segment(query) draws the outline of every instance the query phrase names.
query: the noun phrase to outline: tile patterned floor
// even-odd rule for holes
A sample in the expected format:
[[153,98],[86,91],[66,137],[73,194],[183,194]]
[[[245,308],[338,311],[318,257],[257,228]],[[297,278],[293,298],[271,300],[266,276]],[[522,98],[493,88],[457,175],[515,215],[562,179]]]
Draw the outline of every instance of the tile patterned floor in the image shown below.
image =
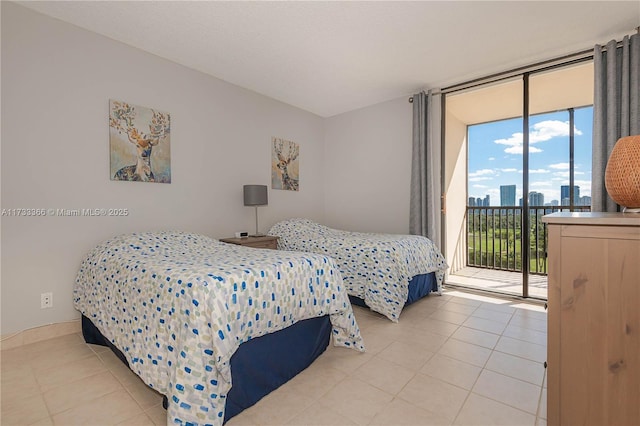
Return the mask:
[[[228,422],[229,426],[254,425],[546,425],[546,384],[543,363],[546,357],[546,314],[540,305],[449,290],[442,296],[431,296],[405,308],[397,325],[366,309],[354,307],[367,347],[364,354],[332,346],[307,369],[295,378]],[[85,344],[78,333],[1,351],[1,425],[96,425],[95,418],[102,418],[100,425],[166,425],[166,413],[161,404],[161,396],[147,387],[106,348]]]

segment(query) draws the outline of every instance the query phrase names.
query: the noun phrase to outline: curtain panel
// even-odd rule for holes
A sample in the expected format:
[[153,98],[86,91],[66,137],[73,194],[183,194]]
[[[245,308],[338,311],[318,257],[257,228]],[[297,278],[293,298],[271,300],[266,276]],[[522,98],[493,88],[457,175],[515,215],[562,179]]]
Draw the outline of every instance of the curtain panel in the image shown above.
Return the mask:
[[433,95],[431,89],[428,93],[422,92],[413,95],[413,134],[412,157],[410,201],[410,234],[428,236],[440,249],[441,243],[441,153],[440,120],[441,114],[440,95]]
[[594,72],[595,76],[593,122],[592,202],[591,210],[597,212],[613,212],[618,211],[618,206],[607,194],[605,184],[605,172],[608,159],[616,142],[621,137],[640,134],[640,34],[636,34],[630,37],[625,35],[619,48],[616,40],[610,41],[604,48],[597,44],[594,49]]

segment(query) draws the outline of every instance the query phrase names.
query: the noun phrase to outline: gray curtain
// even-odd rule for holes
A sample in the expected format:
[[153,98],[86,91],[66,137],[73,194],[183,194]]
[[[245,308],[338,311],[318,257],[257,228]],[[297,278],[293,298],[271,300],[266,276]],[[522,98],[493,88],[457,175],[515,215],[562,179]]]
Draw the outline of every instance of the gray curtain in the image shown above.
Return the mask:
[[593,153],[592,176],[592,211],[601,212],[613,212],[618,211],[618,205],[608,196],[605,186],[605,172],[607,161],[614,146],[618,139],[625,136],[640,134],[640,34],[636,34],[630,37],[625,35],[621,47],[617,47],[617,41],[611,41],[604,47],[596,45],[594,51],[594,70],[595,78],[593,120]]
[[433,95],[431,89],[428,93],[422,92],[413,95],[413,137],[410,202],[410,234],[427,236],[441,249],[441,156],[440,117],[441,113],[440,100],[440,95]]

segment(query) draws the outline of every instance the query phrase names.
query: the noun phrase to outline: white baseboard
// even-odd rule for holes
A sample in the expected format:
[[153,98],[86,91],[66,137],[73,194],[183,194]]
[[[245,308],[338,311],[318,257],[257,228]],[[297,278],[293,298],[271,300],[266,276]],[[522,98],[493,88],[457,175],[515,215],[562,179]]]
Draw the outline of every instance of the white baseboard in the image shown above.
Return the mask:
[[69,334],[72,334],[81,332],[81,319],[60,323],[50,324],[33,328],[16,333],[1,336],[0,350],[10,349],[53,338]]

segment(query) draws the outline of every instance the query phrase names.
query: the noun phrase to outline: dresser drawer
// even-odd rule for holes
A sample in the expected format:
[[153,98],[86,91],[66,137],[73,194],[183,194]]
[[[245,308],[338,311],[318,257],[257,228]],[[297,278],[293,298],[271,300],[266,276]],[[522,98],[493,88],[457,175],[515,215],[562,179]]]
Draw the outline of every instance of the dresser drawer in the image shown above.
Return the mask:
[[243,238],[227,238],[219,240],[222,242],[239,245],[247,247],[255,248],[270,249],[277,249],[277,245],[278,237],[274,236],[270,236],[251,236]]
[[273,241],[252,242],[243,245],[248,247],[257,248],[273,249],[277,249],[277,240],[271,240]]

